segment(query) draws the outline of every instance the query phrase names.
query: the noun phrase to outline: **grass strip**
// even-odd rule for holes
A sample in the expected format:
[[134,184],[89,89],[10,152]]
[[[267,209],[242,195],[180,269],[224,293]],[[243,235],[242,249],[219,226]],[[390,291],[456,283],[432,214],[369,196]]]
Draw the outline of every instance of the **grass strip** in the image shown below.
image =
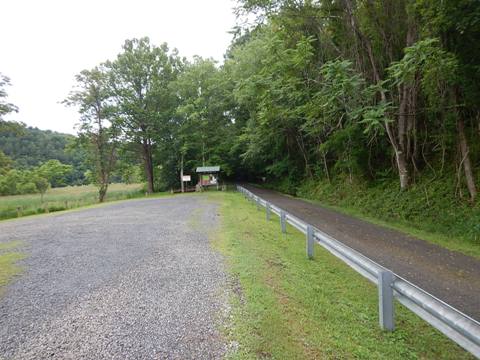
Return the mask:
[[0,243],[0,296],[2,295],[5,286],[11,281],[14,276],[18,275],[22,271],[22,267],[18,265],[18,261],[22,260],[25,256],[24,254],[16,250],[24,244],[19,241],[10,241],[12,242]]
[[210,194],[210,198],[220,202],[221,226],[213,245],[225,256],[226,266],[231,276],[232,321],[225,334],[231,342],[238,342],[238,347],[227,356],[231,359],[250,359],[254,358],[281,359],[471,359],[470,355],[415,315],[396,302],[396,318],[397,330],[391,333],[381,331],[378,324],[377,288],[321,247],[316,244],[314,260],[307,260],[305,256],[305,236],[288,225],[287,235],[281,234],[278,218],[274,216],[270,222],[265,221],[265,213],[246,201],[237,193]]

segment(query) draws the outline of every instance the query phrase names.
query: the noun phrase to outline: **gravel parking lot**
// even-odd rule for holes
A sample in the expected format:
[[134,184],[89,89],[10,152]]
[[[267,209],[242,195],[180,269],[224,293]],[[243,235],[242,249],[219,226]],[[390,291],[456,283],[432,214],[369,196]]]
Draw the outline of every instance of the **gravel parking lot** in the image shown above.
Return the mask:
[[221,256],[211,249],[208,234],[217,224],[216,205],[197,195],[187,195],[171,198],[136,200],[114,203],[99,207],[53,215],[0,222],[0,242],[19,240],[23,242],[27,258],[21,262],[26,271],[8,286],[0,301],[0,359],[213,359],[223,357],[227,346],[218,329],[228,314],[225,276]]

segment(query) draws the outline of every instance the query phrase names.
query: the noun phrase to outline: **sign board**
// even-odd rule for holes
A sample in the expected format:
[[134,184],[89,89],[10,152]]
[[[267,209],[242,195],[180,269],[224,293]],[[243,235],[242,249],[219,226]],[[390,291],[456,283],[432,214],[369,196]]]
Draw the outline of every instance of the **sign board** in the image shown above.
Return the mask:
[[182,181],[187,182],[191,181],[191,176],[189,175],[183,175],[182,180]]

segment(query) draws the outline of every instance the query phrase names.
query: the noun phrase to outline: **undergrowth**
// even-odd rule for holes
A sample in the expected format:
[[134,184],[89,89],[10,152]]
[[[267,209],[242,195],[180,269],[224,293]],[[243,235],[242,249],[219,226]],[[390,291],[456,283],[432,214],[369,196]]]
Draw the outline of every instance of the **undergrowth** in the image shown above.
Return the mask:
[[451,175],[440,178],[430,179],[426,176],[421,178],[406,191],[400,191],[397,179],[387,179],[370,183],[344,180],[329,182],[325,180],[306,181],[297,186],[284,182],[269,184],[271,188],[306,199],[317,201],[321,204],[332,207],[348,214],[364,218],[370,221],[395,228],[421,238],[470,255],[480,257],[480,202],[471,203],[465,197],[461,198],[455,194],[455,185]]

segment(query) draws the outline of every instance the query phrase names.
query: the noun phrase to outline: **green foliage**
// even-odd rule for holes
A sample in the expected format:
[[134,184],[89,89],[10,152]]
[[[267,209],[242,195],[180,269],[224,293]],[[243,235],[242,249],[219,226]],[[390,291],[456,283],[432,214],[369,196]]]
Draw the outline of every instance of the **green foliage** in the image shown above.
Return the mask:
[[71,165],[63,164],[57,160],[49,160],[41,165],[36,169],[36,173],[40,176],[44,178],[54,187],[66,186],[66,179],[71,172],[73,171],[73,167]]
[[65,186],[67,179],[73,168],[69,165],[63,164],[57,160],[49,160],[38,167],[28,170],[10,169],[0,174],[0,195],[9,195],[28,194],[40,192],[42,196],[51,185],[55,187],[61,186]]
[[404,83],[413,84],[417,76],[421,76],[420,82],[427,100],[433,106],[440,106],[444,105],[441,100],[448,96],[448,90],[458,83],[458,63],[454,55],[442,49],[440,40],[428,38],[420,41],[409,47],[405,48],[405,55],[401,60],[392,64],[387,70],[391,82],[394,87]]
[[12,169],[12,170],[6,172],[4,175],[0,176],[0,195],[9,195],[31,193],[37,192],[34,184],[33,188],[31,180],[34,175],[34,173],[30,171],[25,171]]
[[50,184],[47,179],[41,176],[37,175],[38,176],[35,176],[33,180],[35,185],[36,190],[41,193],[43,200],[43,196],[46,192],[50,186]]
[[178,96],[178,105],[176,113],[176,123],[170,128],[175,141],[167,145],[175,155],[169,158],[162,154],[165,159],[163,170],[163,177],[170,187],[178,184],[178,175],[180,168],[180,157],[184,156],[184,174],[194,174],[196,166],[209,165],[220,165],[225,175],[230,176],[233,172],[231,165],[232,159],[230,152],[231,141],[235,131],[235,126],[228,115],[232,105],[231,96],[231,85],[213,60],[196,57],[193,63],[187,63],[176,81],[172,83],[172,89]]
[[76,76],[77,87],[64,102],[70,105],[79,105],[80,125],[76,145],[86,152],[85,163],[90,168],[88,180],[99,187],[99,202],[103,202],[106,195],[111,176],[116,164],[119,144],[120,130],[118,108],[114,102],[114,92],[109,83],[109,76],[107,70],[103,67],[97,67],[91,70],[84,70]]
[[73,151],[69,151],[71,143],[75,141],[75,137],[71,135],[59,133],[47,130],[42,130],[17,124],[14,124],[4,131],[0,131],[0,150],[4,152],[14,162],[11,167],[22,170],[32,169],[49,160],[54,159],[59,161],[65,164],[72,165],[73,170],[65,180],[67,184],[82,184],[84,180],[83,175],[85,170],[84,163],[85,153],[78,148]]
[[3,120],[3,116],[12,112],[17,112],[18,108],[14,105],[10,103],[9,103],[4,99],[8,96],[5,87],[10,86],[10,79],[6,76],[0,73],[0,130],[1,130],[6,126],[8,126],[8,123]]
[[4,152],[0,150],[0,175],[3,175],[10,170],[13,164],[13,160],[11,158],[4,154]]
[[179,57],[176,50],[170,51],[167,44],[163,44],[159,47],[151,44],[148,38],[126,40],[122,51],[114,61],[107,61],[105,66],[107,70],[119,114],[117,123],[127,141],[132,143],[144,162],[145,176],[148,186],[148,192],[152,192],[154,188],[154,151],[156,147],[169,146],[164,143],[171,141],[171,131],[170,127],[176,108],[176,96],[170,89],[170,85],[176,78],[183,65],[182,61]]
[[480,210],[478,204],[471,205],[455,197],[455,185],[452,174],[447,173],[440,178],[429,179],[426,175],[407,192],[400,192],[394,180],[388,177],[383,181],[379,181],[370,184],[363,181],[355,184],[339,179],[332,184],[325,181],[315,181],[303,183],[296,191],[296,195],[306,198],[317,200],[326,205],[337,207],[358,216],[366,216],[369,220],[378,221],[385,221],[387,225],[399,226],[400,230],[423,231],[419,236],[447,247],[471,255],[480,256]]

